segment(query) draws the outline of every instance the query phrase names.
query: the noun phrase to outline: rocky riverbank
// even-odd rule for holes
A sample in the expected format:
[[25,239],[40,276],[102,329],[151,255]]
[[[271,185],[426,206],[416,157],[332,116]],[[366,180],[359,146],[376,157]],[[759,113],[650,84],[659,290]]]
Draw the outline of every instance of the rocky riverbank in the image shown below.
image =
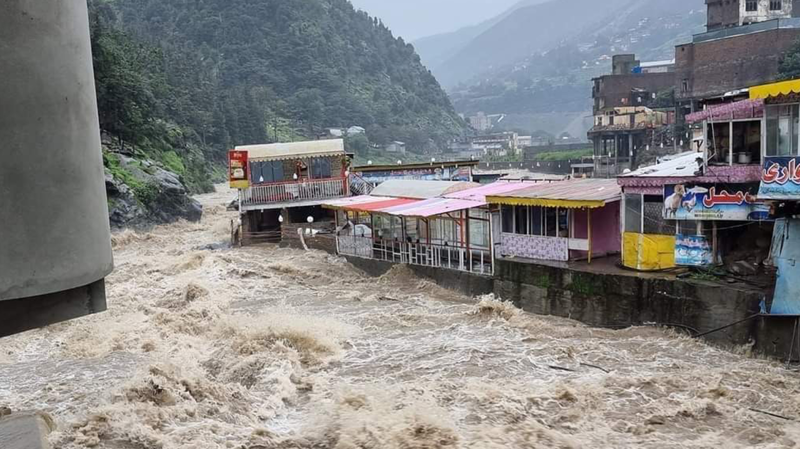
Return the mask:
[[204,168],[201,173],[187,169],[187,161],[174,151],[157,152],[152,155],[116,144],[112,139],[104,136],[103,143],[103,154],[110,223],[113,229],[134,228],[147,228],[155,225],[172,223],[183,219],[192,222],[197,222],[202,218],[203,208],[191,195],[214,190],[210,177]]
[[183,219],[194,222],[201,220],[203,209],[199,202],[191,197],[186,187],[181,180],[179,175],[161,167],[149,159],[140,160],[118,154],[106,156],[115,159],[117,164],[110,168],[106,167],[105,178],[109,209],[109,216],[112,227],[116,228],[133,227],[143,227],[149,225],[171,223]]

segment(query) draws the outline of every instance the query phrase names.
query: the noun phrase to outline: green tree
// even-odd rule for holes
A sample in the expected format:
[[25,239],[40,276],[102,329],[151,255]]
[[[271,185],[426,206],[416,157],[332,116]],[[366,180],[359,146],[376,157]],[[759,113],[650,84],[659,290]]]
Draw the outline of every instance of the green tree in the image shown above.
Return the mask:
[[779,67],[779,74],[780,78],[785,80],[788,79],[800,78],[800,39],[797,39],[791,47],[786,51]]

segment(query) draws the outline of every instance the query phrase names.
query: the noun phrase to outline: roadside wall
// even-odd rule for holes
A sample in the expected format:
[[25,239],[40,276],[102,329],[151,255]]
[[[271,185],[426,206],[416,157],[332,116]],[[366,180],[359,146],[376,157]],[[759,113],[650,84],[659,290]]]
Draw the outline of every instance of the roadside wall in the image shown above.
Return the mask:
[[[497,260],[496,265],[495,293],[500,297],[513,302],[522,309],[533,313],[566,317],[595,326],[622,327],[647,323],[678,324],[691,327],[701,332],[724,326],[757,313],[764,294],[759,292],[723,287],[717,284],[692,281],[670,280],[624,275],[589,273],[548,266]],[[745,323],[711,335],[707,339],[721,343],[740,345],[748,342],[753,323]]]
[[[494,293],[501,299],[510,301],[523,310],[540,315],[551,315],[573,319],[591,326],[617,328],[655,323],[677,327],[685,326],[701,332],[713,330],[753,316],[759,312],[761,302],[770,293],[705,282],[663,279],[649,276],[598,273],[545,265],[499,259],[496,263],[496,274],[494,278],[448,270],[409,266],[418,276],[432,281],[443,287],[471,296]],[[796,317],[758,317],[705,336],[707,340],[724,346],[739,345],[751,346],[754,352],[783,359],[789,353]],[[371,276],[381,276],[391,269],[392,263],[347,256],[347,261]],[[800,346],[795,351],[794,360],[800,358]]]
[[[492,293],[494,289],[494,280],[490,277],[452,270],[441,269],[410,265],[407,267],[422,278],[430,280],[442,287],[458,292],[467,296],[477,296]],[[372,260],[349,256],[344,256],[351,264],[360,269],[369,275],[377,277],[382,275],[389,271],[394,264],[390,262]]]

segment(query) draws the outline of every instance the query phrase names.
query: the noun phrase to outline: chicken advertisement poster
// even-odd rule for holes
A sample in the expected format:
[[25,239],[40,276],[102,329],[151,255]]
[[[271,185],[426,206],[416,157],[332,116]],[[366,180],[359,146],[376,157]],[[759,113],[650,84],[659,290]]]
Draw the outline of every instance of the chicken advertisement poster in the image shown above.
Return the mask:
[[762,221],[769,220],[770,210],[768,205],[757,200],[758,185],[703,185],[680,184],[665,186],[664,199],[664,218],[671,220]]

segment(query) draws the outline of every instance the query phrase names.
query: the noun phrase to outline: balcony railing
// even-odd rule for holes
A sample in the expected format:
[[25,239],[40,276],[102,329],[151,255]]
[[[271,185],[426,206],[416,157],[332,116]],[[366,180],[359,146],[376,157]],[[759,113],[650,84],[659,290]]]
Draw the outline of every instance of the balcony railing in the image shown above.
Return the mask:
[[493,264],[491,250],[483,248],[470,248],[440,244],[416,243],[357,236],[337,236],[338,254],[389,262],[448,269],[468,272],[485,275],[493,275]]
[[311,201],[343,197],[348,195],[346,178],[336,178],[334,179],[312,180],[296,181],[252,186],[242,191],[240,201],[242,206]]

